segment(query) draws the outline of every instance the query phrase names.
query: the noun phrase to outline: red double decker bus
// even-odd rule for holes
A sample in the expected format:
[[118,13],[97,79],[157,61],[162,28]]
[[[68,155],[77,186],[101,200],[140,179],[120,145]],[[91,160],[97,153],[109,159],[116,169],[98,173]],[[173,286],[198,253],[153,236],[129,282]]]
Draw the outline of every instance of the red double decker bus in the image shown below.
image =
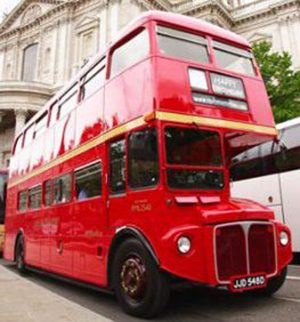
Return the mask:
[[159,313],[167,302],[172,281],[182,280],[213,286],[225,286],[231,291],[239,292],[249,290],[271,294],[281,286],[286,276],[286,268],[291,259],[290,231],[287,227],[275,221],[273,211],[252,201],[231,198],[229,173],[230,159],[245,149],[276,137],[273,118],[265,87],[247,41],[231,32],[198,20],[168,13],[151,12],[143,15],[129,26],[105,53],[96,57],[28,123],[15,141],[12,153],[8,191],[6,225],[5,258],[16,262],[20,272],[31,266],[114,291],[122,307],[130,314],[142,317],[151,317]]

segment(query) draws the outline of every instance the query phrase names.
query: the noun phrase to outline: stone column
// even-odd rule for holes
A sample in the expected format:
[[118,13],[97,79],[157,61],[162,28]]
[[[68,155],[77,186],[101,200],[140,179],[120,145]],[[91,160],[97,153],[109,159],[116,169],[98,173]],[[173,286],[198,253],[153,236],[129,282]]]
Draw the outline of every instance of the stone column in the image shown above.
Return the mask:
[[27,110],[23,109],[16,109],[15,112],[15,117],[16,121],[15,128],[15,136],[17,136],[20,132],[24,126],[26,122]]

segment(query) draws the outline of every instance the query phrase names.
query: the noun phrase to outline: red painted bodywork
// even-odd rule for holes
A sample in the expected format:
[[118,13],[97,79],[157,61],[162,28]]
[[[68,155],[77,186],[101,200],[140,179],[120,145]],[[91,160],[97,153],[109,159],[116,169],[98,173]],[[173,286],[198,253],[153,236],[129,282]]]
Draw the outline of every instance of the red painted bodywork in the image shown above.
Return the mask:
[[[162,270],[191,281],[218,286],[215,267],[214,232],[215,225],[231,222],[256,221],[274,222],[277,242],[279,231],[289,231],[287,227],[275,222],[273,211],[249,200],[234,200],[230,196],[228,163],[224,166],[226,187],[220,191],[186,191],[169,189],[166,182],[165,164],[166,164],[162,130],[167,125],[182,125],[180,121],[163,121],[154,119],[148,123],[159,128],[160,182],[155,188],[135,190],[126,188],[126,193],[117,197],[109,196],[107,184],[108,166],[108,140],[75,155],[71,158],[56,165],[55,160],[104,133],[130,121],[153,112],[168,112],[240,122],[274,128],[274,121],[264,84],[258,70],[254,78],[219,69],[213,60],[210,64],[203,65],[164,56],[158,52],[154,27],[158,23],[198,33],[207,37],[209,42],[216,39],[240,48],[250,50],[249,44],[243,38],[215,26],[193,19],[177,15],[156,12],[146,14],[130,25],[106,52],[109,68],[111,54],[116,47],[123,42],[141,26],[149,30],[151,51],[147,57],[110,79],[108,70],[105,85],[92,96],[82,102],[62,121],[53,121],[50,113],[48,127],[43,136],[13,156],[10,171],[6,223],[5,259],[13,260],[17,234],[22,231],[25,241],[25,261],[30,265],[102,286],[107,287],[108,254],[114,237],[120,227],[130,227],[139,231],[153,248]],[[102,160],[103,168],[102,197],[76,202],[73,183],[73,197],[70,203],[19,213],[17,209],[18,192],[75,169],[98,159]],[[250,112],[240,112],[226,108],[203,106],[193,103],[187,71],[188,65],[237,77],[243,80]],[[274,137],[243,130],[202,127],[219,131],[223,142],[222,148],[224,157],[234,152]],[[277,243],[277,275],[291,261],[291,245],[284,247]],[[182,234],[191,238],[192,250],[186,255],[181,255],[177,249],[177,240]],[[42,115],[43,111],[49,110],[62,94],[63,90],[51,100],[47,106],[26,125],[23,133]],[[103,56],[99,56],[71,81],[68,88],[75,84],[94,62]],[[52,165],[40,172],[32,172],[48,164],[52,160]],[[62,242],[64,252],[57,251]],[[128,137],[129,132],[122,136]]]

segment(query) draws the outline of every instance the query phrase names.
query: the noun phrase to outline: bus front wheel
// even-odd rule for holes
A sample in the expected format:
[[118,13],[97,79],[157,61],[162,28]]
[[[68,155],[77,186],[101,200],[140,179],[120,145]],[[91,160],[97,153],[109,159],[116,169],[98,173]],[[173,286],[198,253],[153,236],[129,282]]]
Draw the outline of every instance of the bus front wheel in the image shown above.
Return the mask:
[[116,253],[113,264],[113,285],[116,296],[123,309],[129,314],[142,318],[151,318],[157,316],[164,308],[168,301],[170,292],[169,279],[159,268],[147,250],[139,240],[135,239],[128,239],[120,245]]
[[22,236],[18,238],[16,248],[16,253],[15,257],[16,259],[16,263],[17,269],[20,274],[25,274],[26,272],[26,267],[24,259],[25,256],[23,255],[25,254],[24,249],[24,240],[23,236]]

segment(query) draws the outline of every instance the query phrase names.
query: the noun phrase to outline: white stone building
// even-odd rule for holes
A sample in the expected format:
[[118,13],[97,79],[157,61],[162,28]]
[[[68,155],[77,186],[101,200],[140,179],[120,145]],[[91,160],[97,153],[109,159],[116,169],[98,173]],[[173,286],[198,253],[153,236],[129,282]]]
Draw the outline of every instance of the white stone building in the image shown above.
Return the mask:
[[300,69],[300,37],[296,35],[300,30],[300,0],[148,0],[22,0],[0,25],[0,167],[7,165],[9,161],[11,145],[15,135],[24,125],[27,120],[83,65],[86,60],[97,52],[103,50],[108,42],[116,36],[118,31],[142,12],[151,9],[176,12],[205,19],[243,35],[252,42],[264,39],[271,41],[275,50],[285,50],[291,53],[295,69]]

